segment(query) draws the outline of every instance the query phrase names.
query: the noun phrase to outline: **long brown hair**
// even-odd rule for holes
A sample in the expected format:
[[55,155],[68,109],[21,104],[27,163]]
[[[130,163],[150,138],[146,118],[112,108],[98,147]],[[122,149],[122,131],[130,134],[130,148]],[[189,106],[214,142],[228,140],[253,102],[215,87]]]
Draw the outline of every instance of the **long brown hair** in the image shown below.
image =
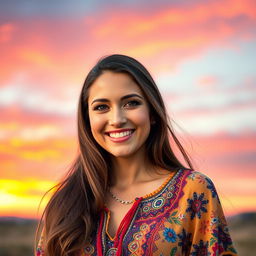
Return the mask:
[[58,255],[62,256],[71,255],[77,255],[90,239],[90,237],[95,228],[99,213],[104,205],[104,196],[109,182],[109,178],[111,171],[111,163],[109,155],[95,140],[92,134],[88,114],[88,92],[90,87],[99,76],[105,71],[109,71],[129,74],[138,85],[146,97],[150,110],[150,114],[155,124],[151,126],[150,134],[146,142],[146,153],[153,166],[159,167],[169,170],[174,170],[184,167],[182,163],[176,157],[170,145],[170,138],[172,139],[181,153],[188,166],[193,169],[191,162],[189,158],[176,136],[170,124],[163,100],[157,87],[153,79],[150,74],[143,65],[133,58],[127,56],[115,54],[105,57],[98,62],[87,75],[80,95],[78,109],[78,129],[79,153],[68,173],[66,177],[57,187],[57,189],[47,205],[42,216],[43,224],[44,247],[45,255],[50,256]]

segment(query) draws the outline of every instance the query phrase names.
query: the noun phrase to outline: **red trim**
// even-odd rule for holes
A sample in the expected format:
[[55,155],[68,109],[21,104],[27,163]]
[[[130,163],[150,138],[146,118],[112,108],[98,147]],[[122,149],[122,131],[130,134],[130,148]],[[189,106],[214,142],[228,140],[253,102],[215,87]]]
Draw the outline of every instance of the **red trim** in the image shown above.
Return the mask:
[[[120,224],[118,230],[117,230],[115,239],[114,244],[114,248],[117,248],[117,251],[116,256],[121,256],[122,252],[122,246],[124,237],[128,229],[132,219],[140,203],[143,198],[141,197],[136,199],[132,207],[131,208],[127,213]],[[105,216],[105,211],[108,211],[108,208],[104,208],[101,213],[99,226],[97,234],[96,247],[97,245],[97,255],[99,256],[103,256],[102,238],[103,230],[103,224]]]
[[97,255],[102,256],[103,256],[102,240],[101,239],[103,228],[104,215],[104,211],[101,212],[100,221],[99,228],[97,234]]
[[[117,234],[116,240],[114,244],[114,247],[118,249],[117,250],[116,256],[121,256],[122,252],[122,249],[123,239],[128,229],[132,219],[138,207],[138,206],[143,198],[142,197],[137,199],[136,200],[133,205],[124,218],[121,223],[118,229]],[[121,230],[120,239],[118,239],[118,235]]]

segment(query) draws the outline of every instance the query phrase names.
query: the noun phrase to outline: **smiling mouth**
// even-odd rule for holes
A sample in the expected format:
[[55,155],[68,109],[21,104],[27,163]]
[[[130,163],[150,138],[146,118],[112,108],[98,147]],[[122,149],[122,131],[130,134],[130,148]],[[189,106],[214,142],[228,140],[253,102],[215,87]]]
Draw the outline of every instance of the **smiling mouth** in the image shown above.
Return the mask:
[[112,138],[123,138],[131,135],[135,130],[135,129],[131,130],[128,130],[120,132],[107,132],[107,135],[111,137]]

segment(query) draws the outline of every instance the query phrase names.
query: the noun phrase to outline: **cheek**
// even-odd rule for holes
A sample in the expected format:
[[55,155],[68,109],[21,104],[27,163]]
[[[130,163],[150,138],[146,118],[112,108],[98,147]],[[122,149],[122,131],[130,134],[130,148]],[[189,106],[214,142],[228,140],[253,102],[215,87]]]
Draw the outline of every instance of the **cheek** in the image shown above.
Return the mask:
[[95,137],[95,135],[96,133],[101,131],[103,129],[104,125],[104,118],[100,117],[102,116],[96,116],[94,115],[90,116],[89,114],[89,119],[92,132]]
[[138,125],[146,127],[146,126],[150,126],[150,119],[149,114],[147,110],[143,111],[141,111],[137,113],[134,117],[134,122]]

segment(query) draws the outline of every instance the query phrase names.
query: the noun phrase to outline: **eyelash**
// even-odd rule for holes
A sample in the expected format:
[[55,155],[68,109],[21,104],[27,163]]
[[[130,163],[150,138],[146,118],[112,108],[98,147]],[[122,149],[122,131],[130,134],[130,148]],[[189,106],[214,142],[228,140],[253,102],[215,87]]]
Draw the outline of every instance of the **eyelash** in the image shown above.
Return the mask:
[[128,102],[124,105],[128,105],[129,103],[130,107],[135,107],[141,105],[141,102],[140,102],[136,100],[132,100]]
[[[93,110],[98,111],[102,111],[106,110],[106,109],[108,106],[104,104],[100,104],[102,105],[98,105],[93,108]],[[102,109],[103,106],[104,109]]]
[[[124,104],[124,107],[127,108],[131,108],[141,105],[141,102],[140,102],[136,100],[132,100]],[[108,107],[109,106],[105,104],[101,104],[96,106],[92,109],[95,111],[105,111]]]

